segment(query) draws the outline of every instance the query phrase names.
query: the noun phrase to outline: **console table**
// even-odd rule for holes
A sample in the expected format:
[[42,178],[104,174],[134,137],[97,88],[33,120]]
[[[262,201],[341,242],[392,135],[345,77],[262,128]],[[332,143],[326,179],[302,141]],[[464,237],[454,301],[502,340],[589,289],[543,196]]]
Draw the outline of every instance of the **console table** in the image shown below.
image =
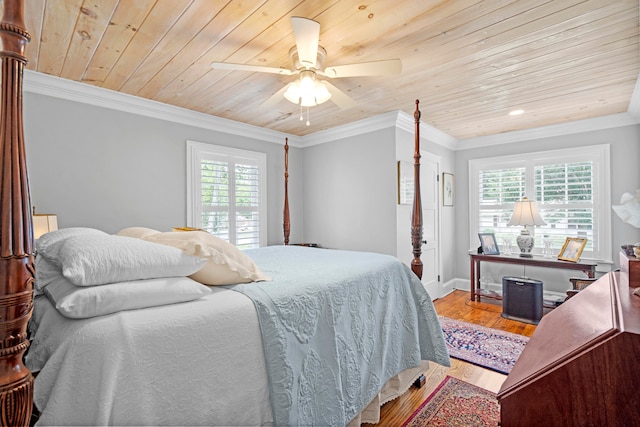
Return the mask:
[[481,262],[488,262],[512,264],[550,268],[555,268],[581,271],[586,273],[590,278],[594,278],[597,263],[588,261],[575,262],[564,261],[548,258],[535,257],[529,258],[516,255],[497,255],[475,254],[470,254],[470,297],[471,301],[480,301],[481,296],[479,292],[480,286],[480,266]]

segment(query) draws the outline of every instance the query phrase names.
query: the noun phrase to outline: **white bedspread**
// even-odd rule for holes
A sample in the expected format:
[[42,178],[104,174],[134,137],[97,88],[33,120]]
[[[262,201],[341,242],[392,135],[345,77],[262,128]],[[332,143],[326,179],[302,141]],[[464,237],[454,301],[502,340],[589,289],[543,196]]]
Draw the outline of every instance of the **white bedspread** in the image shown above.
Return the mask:
[[[254,303],[242,293],[222,287],[212,287],[213,293],[195,301],[128,311],[86,319],[69,319],[62,316],[43,294],[36,298],[33,318],[30,325],[33,341],[26,357],[27,368],[38,373],[35,381],[34,403],[41,412],[37,425],[188,425],[243,426],[273,425],[274,421],[260,327]],[[379,405],[402,394],[425,368],[425,364],[406,370],[386,383],[382,391],[349,425],[378,421]]]
[[213,288],[213,294],[197,301],[119,313],[85,320],[69,320],[60,315],[43,295],[35,300],[34,323],[40,326],[27,356],[27,366],[33,371],[40,371],[35,380],[35,405],[43,412],[37,425],[211,425],[211,420],[216,420],[216,425],[270,425],[272,419],[258,319],[252,301],[242,294],[223,288]]
[[[70,320],[60,315],[43,294],[36,298],[32,328],[39,324],[39,330],[27,355],[27,367],[38,374],[35,381],[34,402],[41,413],[37,426],[66,425],[210,425],[243,426],[273,425],[262,345],[255,308],[250,299],[240,293],[223,288],[214,288],[212,295],[193,302],[126,312],[84,320]],[[387,383],[381,392],[351,425],[358,426],[362,422],[378,422],[380,405],[404,393],[419,374],[428,368],[428,362],[423,362],[422,366],[404,371]],[[158,375],[158,366],[162,367],[162,375]]]

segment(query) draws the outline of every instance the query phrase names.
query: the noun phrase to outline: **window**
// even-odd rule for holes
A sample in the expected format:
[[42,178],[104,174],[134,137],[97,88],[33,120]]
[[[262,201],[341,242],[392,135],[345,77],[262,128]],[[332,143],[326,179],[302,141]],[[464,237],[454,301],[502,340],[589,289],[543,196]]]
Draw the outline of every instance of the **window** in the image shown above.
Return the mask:
[[469,164],[470,182],[470,213],[470,235],[471,249],[479,246],[477,232],[494,232],[500,245],[505,238],[514,241],[520,230],[507,226],[516,202],[524,197],[535,200],[546,225],[529,228],[536,239],[534,253],[541,253],[544,239],[551,241],[553,249],[558,252],[567,237],[584,237],[589,239],[582,257],[611,261],[611,243],[609,145],[594,146],[482,159],[471,160]]
[[262,153],[207,144],[187,141],[187,220],[189,226],[204,229],[216,236],[233,244],[242,249],[259,247],[266,244],[266,154]]

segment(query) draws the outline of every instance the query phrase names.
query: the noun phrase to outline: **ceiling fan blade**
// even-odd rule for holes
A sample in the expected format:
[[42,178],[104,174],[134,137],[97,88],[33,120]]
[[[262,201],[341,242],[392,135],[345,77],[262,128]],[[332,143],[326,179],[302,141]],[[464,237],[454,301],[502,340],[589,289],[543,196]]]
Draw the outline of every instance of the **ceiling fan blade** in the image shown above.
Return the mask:
[[295,73],[288,69],[280,68],[259,66],[242,64],[228,63],[216,62],[212,62],[211,66],[214,69],[229,70],[233,70],[253,72],[261,72],[278,74],[283,75],[291,75]]
[[284,98],[284,94],[287,90],[293,83],[293,81],[282,88],[262,103],[261,102],[260,107],[270,108],[274,108],[276,104],[282,101],[288,101]]
[[348,109],[356,106],[358,104],[354,100],[339,89],[330,83],[326,81],[320,81],[325,84],[331,94],[330,100],[334,102],[339,108],[344,109]]
[[314,20],[298,17],[292,17],[291,19],[297,50],[299,60],[302,65],[308,68],[314,68],[316,65],[318,52],[318,48],[320,29],[320,24]]
[[386,60],[360,63],[343,65],[332,67],[328,67],[322,72],[320,74],[330,78],[335,78],[361,76],[374,76],[398,74],[402,71],[402,64],[400,59],[392,59],[390,60]]

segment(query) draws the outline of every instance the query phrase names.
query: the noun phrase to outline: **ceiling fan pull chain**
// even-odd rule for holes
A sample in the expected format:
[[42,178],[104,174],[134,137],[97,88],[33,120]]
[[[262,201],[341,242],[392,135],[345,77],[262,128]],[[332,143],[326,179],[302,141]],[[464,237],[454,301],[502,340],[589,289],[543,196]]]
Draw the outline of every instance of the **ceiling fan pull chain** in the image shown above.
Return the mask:
[[307,117],[306,126],[310,126],[309,115],[309,107],[307,107]]
[[300,116],[299,120],[302,121],[303,121],[303,108],[300,102]]

